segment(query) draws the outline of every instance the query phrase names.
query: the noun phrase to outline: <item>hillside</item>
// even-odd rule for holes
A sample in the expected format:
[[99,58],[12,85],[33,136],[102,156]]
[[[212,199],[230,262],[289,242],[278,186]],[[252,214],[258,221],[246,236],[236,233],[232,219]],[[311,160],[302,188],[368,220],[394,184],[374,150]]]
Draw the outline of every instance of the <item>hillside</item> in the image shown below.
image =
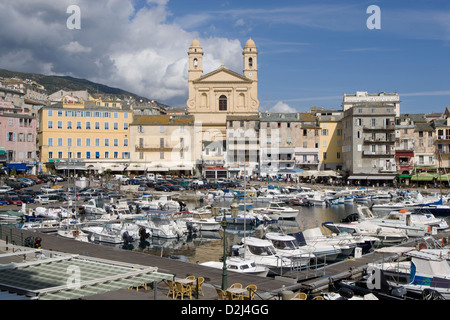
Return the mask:
[[32,73],[25,73],[0,69],[0,77],[7,78],[12,78],[29,79],[43,85],[47,91],[48,95],[60,90],[71,90],[75,91],[82,90],[88,90],[89,93],[94,94],[100,94],[113,95],[119,97],[131,97],[137,100],[152,100],[118,88],[113,88],[108,86],[83,79],[75,78],[68,76],[50,76]]

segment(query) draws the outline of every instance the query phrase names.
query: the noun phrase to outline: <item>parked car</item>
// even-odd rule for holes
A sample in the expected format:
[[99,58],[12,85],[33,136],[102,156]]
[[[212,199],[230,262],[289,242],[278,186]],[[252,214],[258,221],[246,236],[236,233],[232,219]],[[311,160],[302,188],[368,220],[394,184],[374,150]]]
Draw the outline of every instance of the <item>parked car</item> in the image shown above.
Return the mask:
[[49,202],[59,202],[63,201],[63,197],[59,196],[61,195],[55,194],[50,194],[49,196],[48,194]]
[[164,185],[160,185],[158,184],[154,186],[155,191],[159,191],[168,192],[171,190],[166,186]]
[[9,186],[5,185],[4,186],[0,186],[0,194],[2,194],[13,190],[14,189]]
[[20,206],[22,205],[22,201],[20,199],[16,194],[15,196],[7,197],[7,201],[8,201],[10,205],[15,205]]
[[17,178],[16,181],[21,183],[25,185],[26,186],[32,186],[36,183],[35,182],[29,179],[23,178]]
[[115,192],[110,192],[108,193],[107,194],[107,198],[110,198],[119,199],[128,197],[126,195]]
[[49,203],[49,199],[47,195],[37,195],[35,199],[35,202],[42,204],[47,204]]
[[0,206],[4,206],[9,205],[9,203],[4,197],[0,197]]
[[27,194],[21,194],[20,196],[19,194],[19,199],[24,203],[28,204],[30,203],[34,203],[34,199],[31,195]]
[[36,182],[37,183],[42,183],[42,180],[35,176],[27,176],[29,177],[25,177],[32,180]]

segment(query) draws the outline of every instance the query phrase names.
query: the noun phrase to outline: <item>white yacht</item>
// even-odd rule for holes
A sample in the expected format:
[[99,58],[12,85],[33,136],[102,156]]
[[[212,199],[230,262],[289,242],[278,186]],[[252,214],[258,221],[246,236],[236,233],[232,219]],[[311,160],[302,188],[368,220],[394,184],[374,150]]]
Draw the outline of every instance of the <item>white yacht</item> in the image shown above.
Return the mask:
[[409,239],[407,232],[404,228],[397,228],[390,226],[383,226],[373,222],[375,217],[368,207],[357,205],[357,213],[351,215],[342,221],[337,223],[331,222],[326,222],[321,224],[333,233],[339,234],[344,233],[348,233],[354,235],[378,237],[378,243],[385,245],[389,245],[401,243]]
[[[226,262],[226,266],[227,270],[244,274],[249,274],[264,277],[266,277],[269,271],[268,267],[256,265],[255,261],[250,259],[244,259],[240,257],[236,257],[227,257]],[[211,261],[207,261],[209,262],[200,263],[200,265],[211,267],[218,269],[223,269],[223,262]]]
[[221,226],[220,222],[216,221],[212,216],[211,212],[209,211],[192,211],[190,216],[183,219],[187,222],[195,224],[198,228],[199,231],[216,231],[220,230]]
[[183,236],[184,232],[175,222],[170,215],[164,214],[149,214],[146,219],[136,220],[136,224],[150,230],[152,236],[154,237],[168,239],[175,239]]
[[303,234],[308,245],[313,246],[322,247],[323,245],[327,245],[339,248],[342,251],[339,255],[340,258],[346,258],[354,253],[354,249],[358,246],[358,242],[351,237],[347,237],[346,235],[342,236],[337,235],[333,236],[324,235],[319,227],[304,230]]
[[299,210],[291,208],[281,201],[271,201],[266,209],[265,207],[265,209],[268,214],[278,214],[281,220],[282,219],[294,219],[298,216]]
[[121,226],[113,223],[108,223],[101,226],[95,226],[83,227],[82,231],[88,234],[91,241],[95,241],[108,243],[113,244],[121,244],[127,241],[131,241],[135,239],[128,234],[128,230],[123,230]]
[[233,252],[239,252],[239,256],[241,257],[245,256],[246,259],[250,259],[255,261],[256,265],[264,266],[269,268],[270,272],[277,275],[281,275],[285,272],[292,270],[292,262],[290,259],[279,256],[272,244],[270,240],[265,240],[253,237],[247,237],[243,238],[241,244],[233,246]]
[[288,258],[292,260],[295,267],[298,268],[309,265],[310,261],[315,258],[314,248],[308,246],[300,247],[295,242],[295,237],[288,235],[280,233],[267,233],[265,236],[266,239],[270,241],[276,250],[277,255]]
[[368,264],[372,269],[381,269],[389,284],[400,285],[406,289],[407,295],[412,297],[426,299],[427,289],[429,294],[436,291],[444,300],[450,300],[450,267],[445,258],[427,252],[417,251],[413,250],[404,254],[410,257],[410,261],[392,263]]

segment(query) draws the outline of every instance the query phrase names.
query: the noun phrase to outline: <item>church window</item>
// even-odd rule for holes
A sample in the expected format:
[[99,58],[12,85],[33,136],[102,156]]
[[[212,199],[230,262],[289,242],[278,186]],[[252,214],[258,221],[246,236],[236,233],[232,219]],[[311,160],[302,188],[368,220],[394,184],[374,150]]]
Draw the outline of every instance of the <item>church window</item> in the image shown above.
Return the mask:
[[194,67],[198,67],[198,61],[196,57],[193,61],[193,63]]
[[249,66],[250,68],[253,67],[253,60],[250,56],[249,61]]
[[219,98],[219,111],[226,111],[227,109],[227,97],[225,95],[221,95]]

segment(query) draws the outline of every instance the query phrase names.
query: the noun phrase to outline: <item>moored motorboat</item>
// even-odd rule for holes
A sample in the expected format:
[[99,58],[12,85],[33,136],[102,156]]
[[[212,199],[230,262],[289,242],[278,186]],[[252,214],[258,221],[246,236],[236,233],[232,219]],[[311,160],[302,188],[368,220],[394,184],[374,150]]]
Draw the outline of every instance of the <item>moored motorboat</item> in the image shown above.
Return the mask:
[[[244,274],[249,274],[264,277],[268,276],[269,269],[264,266],[256,265],[255,261],[250,259],[246,259],[239,257],[232,256],[234,257],[226,257],[226,266],[227,270]],[[206,261],[208,262],[200,263],[200,265],[211,267],[218,269],[223,269],[223,262],[213,261]]]

